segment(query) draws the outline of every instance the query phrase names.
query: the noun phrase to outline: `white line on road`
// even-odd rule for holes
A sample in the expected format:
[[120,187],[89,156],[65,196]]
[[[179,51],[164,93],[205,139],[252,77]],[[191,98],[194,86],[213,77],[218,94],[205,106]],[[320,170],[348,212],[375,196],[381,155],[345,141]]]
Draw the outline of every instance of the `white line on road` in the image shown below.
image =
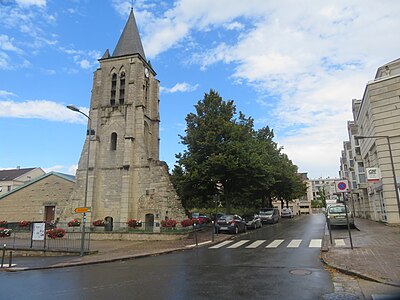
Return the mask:
[[322,239],[312,239],[310,242],[309,247],[312,248],[321,248],[322,243]]
[[[210,240],[209,241],[205,241],[205,242],[198,243],[198,247],[199,246],[213,242]],[[196,245],[197,244],[193,244],[189,245],[186,245],[187,248],[195,247]]]
[[301,242],[302,242],[301,238],[299,241],[299,239],[295,239],[293,240],[288,244],[287,248],[298,248]]
[[274,240],[274,241],[267,245],[266,248],[275,248],[279,246],[284,240]]
[[344,239],[335,239],[335,246],[345,246],[345,244]]
[[210,249],[217,249],[222,247],[230,243],[232,243],[232,241],[225,241],[223,242],[222,242],[218,244],[211,247],[208,248]]
[[230,249],[237,248],[250,241],[251,240],[242,240],[240,241],[239,241],[228,247],[226,247]]
[[262,244],[266,242],[266,240],[258,240],[256,241],[251,244],[245,247],[248,248],[256,248]]

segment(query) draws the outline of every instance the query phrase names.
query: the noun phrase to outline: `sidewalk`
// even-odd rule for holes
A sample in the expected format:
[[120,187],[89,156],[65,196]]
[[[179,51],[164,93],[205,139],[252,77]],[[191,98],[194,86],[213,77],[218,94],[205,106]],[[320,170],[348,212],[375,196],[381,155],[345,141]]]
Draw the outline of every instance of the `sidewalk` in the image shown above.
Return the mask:
[[[44,269],[65,267],[116,261],[162,254],[177,251],[189,250],[196,247],[196,241],[194,233],[191,233],[188,238],[178,240],[162,241],[133,241],[111,240],[97,241],[92,239],[90,249],[98,253],[87,255],[82,257],[78,256],[46,257],[14,257],[12,261],[13,266],[9,268],[0,269],[6,271],[20,271]],[[214,244],[235,237],[231,235],[223,234],[214,234],[214,242],[212,242],[212,233],[210,229],[206,229],[197,231],[197,242],[199,247],[205,244]],[[8,258],[3,264],[8,267]]]
[[400,226],[389,226],[384,224],[369,220],[357,218],[355,222],[357,229],[352,229],[351,232],[354,249],[351,249],[349,237],[347,229],[332,229],[332,236],[333,242],[335,245],[335,239],[345,239],[345,246],[330,245],[330,239],[328,230],[325,230],[324,245],[328,247],[327,251],[322,251],[321,256],[322,260],[329,266],[348,274],[353,275],[369,280],[400,287]]

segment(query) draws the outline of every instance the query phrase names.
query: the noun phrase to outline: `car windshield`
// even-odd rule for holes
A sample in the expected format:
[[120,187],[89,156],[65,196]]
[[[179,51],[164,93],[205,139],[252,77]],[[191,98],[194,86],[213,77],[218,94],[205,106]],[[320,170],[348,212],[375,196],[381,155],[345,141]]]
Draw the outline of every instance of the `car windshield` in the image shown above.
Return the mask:
[[345,207],[343,206],[332,206],[330,207],[329,208],[329,213],[334,214],[345,213],[346,211],[345,212]]
[[255,217],[252,215],[244,215],[243,218],[247,220],[251,220]]
[[270,210],[266,211],[260,211],[260,215],[272,215],[273,214],[273,210]]

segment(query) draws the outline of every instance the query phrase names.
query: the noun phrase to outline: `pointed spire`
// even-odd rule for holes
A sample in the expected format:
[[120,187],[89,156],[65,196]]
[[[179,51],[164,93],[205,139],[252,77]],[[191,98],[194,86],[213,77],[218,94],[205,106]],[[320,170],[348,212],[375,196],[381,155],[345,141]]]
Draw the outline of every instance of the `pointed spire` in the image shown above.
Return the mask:
[[146,59],[137,26],[133,12],[133,9],[131,9],[130,15],[123,31],[112,55],[112,57],[128,55],[133,54],[139,54],[146,62]]
[[106,49],[106,50],[102,57],[100,58],[102,59],[106,59],[110,57],[109,49]]

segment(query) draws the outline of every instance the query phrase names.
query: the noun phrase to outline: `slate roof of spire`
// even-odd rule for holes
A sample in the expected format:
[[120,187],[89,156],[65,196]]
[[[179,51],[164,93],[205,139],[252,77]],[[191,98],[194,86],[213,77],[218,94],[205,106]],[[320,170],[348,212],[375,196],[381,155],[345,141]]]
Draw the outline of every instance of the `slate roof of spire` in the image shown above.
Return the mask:
[[131,10],[130,15],[123,31],[112,55],[112,57],[125,56],[123,55],[139,54],[146,62],[146,59],[140,37],[138,29],[132,9]]

